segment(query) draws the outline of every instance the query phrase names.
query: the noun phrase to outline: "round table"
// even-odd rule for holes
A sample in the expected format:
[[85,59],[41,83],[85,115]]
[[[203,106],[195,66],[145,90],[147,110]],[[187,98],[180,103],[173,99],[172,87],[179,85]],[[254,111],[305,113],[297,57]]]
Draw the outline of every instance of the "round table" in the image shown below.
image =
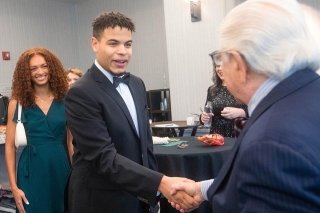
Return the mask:
[[[159,171],[168,176],[176,176],[185,177],[197,181],[211,179],[217,176],[221,168],[228,158],[231,152],[235,142],[235,139],[231,138],[225,138],[225,144],[222,146],[209,146],[197,141],[195,137],[179,137],[180,141],[187,141],[188,145],[187,147],[182,149],[175,146],[154,145],[154,153],[158,162]],[[178,212],[169,205],[165,198],[161,200],[161,212],[168,213]],[[207,213],[212,212],[210,205],[205,201],[197,210],[191,211],[195,213]]]
[[[185,121],[163,121],[159,122],[155,122],[151,123],[151,127],[155,136],[167,136],[178,137],[176,136],[182,137],[185,129],[192,128],[191,136],[195,136],[197,129],[199,125],[196,123],[193,125],[187,125],[187,122]],[[168,135],[161,134],[161,132],[159,135],[159,131],[162,131],[163,129],[165,133],[166,131]],[[179,130],[179,134],[176,133],[175,129],[177,129]]]

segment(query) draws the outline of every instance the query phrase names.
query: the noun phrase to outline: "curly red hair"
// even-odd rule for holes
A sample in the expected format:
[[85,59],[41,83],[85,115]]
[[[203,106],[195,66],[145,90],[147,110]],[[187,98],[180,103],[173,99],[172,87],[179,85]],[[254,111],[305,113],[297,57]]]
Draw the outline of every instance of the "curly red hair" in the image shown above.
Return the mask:
[[22,53],[17,61],[13,76],[12,85],[12,98],[17,100],[23,106],[31,106],[35,104],[35,93],[32,82],[31,77],[30,61],[33,56],[38,55],[43,56],[48,66],[49,74],[50,76],[49,81],[49,85],[55,99],[59,100],[63,99],[68,89],[68,85],[65,71],[61,62],[56,55],[51,52],[45,48],[31,48]]

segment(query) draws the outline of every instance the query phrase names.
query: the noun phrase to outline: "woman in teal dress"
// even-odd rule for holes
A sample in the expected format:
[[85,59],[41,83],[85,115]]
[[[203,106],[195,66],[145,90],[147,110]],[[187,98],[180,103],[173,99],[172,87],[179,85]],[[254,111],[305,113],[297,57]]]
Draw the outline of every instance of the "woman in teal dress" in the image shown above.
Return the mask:
[[[12,96],[9,104],[8,115],[7,134],[5,148],[5,156],[10,186],[16,202],[18,212],[23,213],[61,213],[65,212],[64,206],[65,190],[70,170],[70,162],[68,157],[66,133],[66,125],[63,98],[68,88],[68,85],[62,64],[56,56],[48,50],[43,48],[33,48],[24,52],[19,58],[13,75]],[[22,122],[25,128],[28,144],[24,147],[18,162],[17,173],[15,165],[16,163],[15,153],[16,149],[14,144],[18,101],[22,106]]]

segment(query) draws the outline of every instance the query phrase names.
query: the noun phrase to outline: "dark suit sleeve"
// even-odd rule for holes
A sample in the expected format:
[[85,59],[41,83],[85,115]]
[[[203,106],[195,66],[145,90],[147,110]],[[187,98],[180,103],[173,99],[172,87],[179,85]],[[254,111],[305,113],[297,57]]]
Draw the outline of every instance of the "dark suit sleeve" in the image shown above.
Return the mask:
[[[284,145],[275,141],[270,140],[268,141],[260,141],[254,144],[245,150],[238,162],[242,162],[234,173],[236,175],[238,194],[240,203],[237,205],[242,212],[319,212],[319,190],[320,177],[319,170],[314,163],[314,159],[306,154],[311,147],[296,147]],[[308,146],[307,142],[305,145]]]
[[119,154],[116,149],[114,143],[112,143],[108,128],[102,111],[103,109],[94,94],[93,96],[94,91],[89,92],[83,88],[73,87],[69,91],[66,97],[65,102],[68,126],[70,127],[74,140],[76,152],[74,165],[77,166],[77,157],[79,154],[82,162],[88,162],[90,166],[99,177],[103,176],[107,182],[128,192],[151,204],[155,202],[157,190],[161,179],[163,175],[155,171],[149,169]]

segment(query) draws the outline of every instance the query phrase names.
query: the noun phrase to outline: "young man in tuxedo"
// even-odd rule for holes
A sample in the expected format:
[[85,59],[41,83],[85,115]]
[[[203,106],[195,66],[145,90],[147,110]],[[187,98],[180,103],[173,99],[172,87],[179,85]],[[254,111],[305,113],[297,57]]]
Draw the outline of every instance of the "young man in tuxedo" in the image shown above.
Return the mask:
[[[165,197],[170,197],[169,186],[179,178],[170,178],[158,172],[155,158],[153,154],[153,146],[149,123],[148,108],[146,98],[146,89],[142,80],[126,71],[127,66],[132,54],[132,33],[135,29],[133,22],[127,17],[122,14],[113,12],[100,14],[93,22],[93,35],[91,39],[91,45],[96,57],[95,62],[82,78],[71,87],[66,97],[65,102],[68,125],[73,136],[74,151],[72,170],[68,190],[68,204],[70,213],[103,213],[107,212],[128,213],[146,213],[151,211],[150,206],[155,205],[160,191]],[[189,200],[190,196],[181,193],[181,198]]]

